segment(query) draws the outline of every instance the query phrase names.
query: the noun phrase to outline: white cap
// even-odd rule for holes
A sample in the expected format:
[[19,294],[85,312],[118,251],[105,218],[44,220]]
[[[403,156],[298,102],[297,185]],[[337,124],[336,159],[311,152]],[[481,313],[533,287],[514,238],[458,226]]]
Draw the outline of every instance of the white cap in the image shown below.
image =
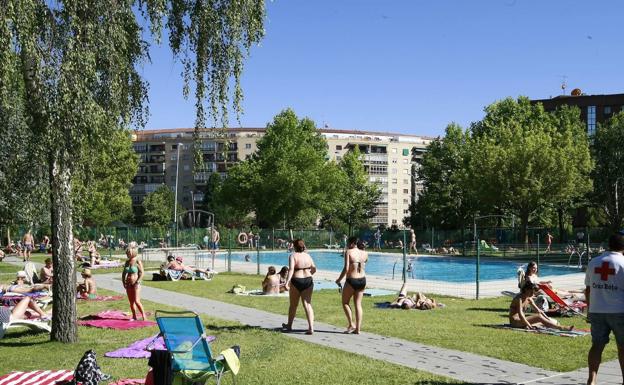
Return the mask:
[[27,278],[27,276],[26,272],[22,270],[23,271],[18,271],[16,275],[16,277],[21,278]]

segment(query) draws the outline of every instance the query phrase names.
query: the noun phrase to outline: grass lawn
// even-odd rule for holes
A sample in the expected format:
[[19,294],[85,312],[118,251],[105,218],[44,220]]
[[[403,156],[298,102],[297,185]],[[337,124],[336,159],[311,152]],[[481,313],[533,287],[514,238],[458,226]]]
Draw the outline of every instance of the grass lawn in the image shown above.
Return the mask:
[[[431,311],[377,309],[374,303],[394,300],[394,296],[364,297],[364,312],[363,331],[400,338],[425,344],[464,351],[558,371],[570,371],[586,366],[586,357],[591,341],[590,337],[569,338],[525,333],[519,331],[495,329],[488,326],[506,323],[510,301],[508,297],[476,300],[436,297],[448,307]],[[260,288],[261,276],[227,273],[221,273],[212,281],[144,282],[151,286],[259,309],[287,316],[288,297],[239,296],[226,293],[234,284],[243,284],[249,289]],[[312,300],[317,321],[339,326],[347,326],[337,290],[315,291]],[[559,318],[562,324],[584,329],[590,327],[582,317]],[[603,354],[603,361],[617,358],[615,344],[610,343]],[[305,318],[301,305],[296,317]]]
[[[218,338],[211,345],[215,354],[234,344],[241,345],[241,371],[236,379],[238,383],[247,384],[294,383],[302,385],[351,383],[366,384],[378,384],[383,379],[384,384],[453,384],[457,382],[441,377],[349,353],[304,342],[285,336],[278,332],[249,327],[208,317],[203,317],[208,333]],[[41,369],[66,369],[73,370],[84,352],[89,349],[95,349],[98,355],[98,362],[105,373],[112,375],[115,379],[144,377],[148,368],[146,359],[115,359],[103,357],[105,352],[129,345],[133,341],[151,336],[159,332],[157,327],[124,331],[79,327],[79,342],[71,346],[50,341],[46,333],[31,333],[21,329],[9,331],[0,342],[0,376],[14,370],[26,371]],[[79,302],[78,309],[80,316],[108,309],[128,310],[127,300],[109,302]],[[180,310],[175,308],[144,301],[146,308],[152,312],[156,309]],[[231,377],[225,376],[224,384],[232,384]],[[99,290],[102,295],[113,294],[104,290]]]

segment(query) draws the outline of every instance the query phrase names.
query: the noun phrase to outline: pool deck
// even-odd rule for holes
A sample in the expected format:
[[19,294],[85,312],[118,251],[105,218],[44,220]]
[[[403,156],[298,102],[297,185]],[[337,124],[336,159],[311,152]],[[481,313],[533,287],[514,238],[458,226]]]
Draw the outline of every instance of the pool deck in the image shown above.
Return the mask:
[[[463,298],[476,298],[476,283],[460,283],[413,279],[408,279],[408,291],[417,291],[440,295],[453,296]],[[516,278],[502,280],[490,281],[481,281],[479,287],[479,298],[499,297],[503,291],[518,292],[518,282]],[[565,290],[580,290],[584,288],[584,272],[571,274],[539,277],[544,281],[552,281],[555,288]],[[403,284],[400,270],[395,279],[382,276],[367,275],[367,286],[369,287],[392,290],[398,292]],[[232,272],[251,274],[257,274],[257,262],[241,262],[232,260],[231,265]],[[314,278],[333,281],[339,276],[337,272],[325,270],[318,270]],[[218,252],[214,268],[218,271],[228,271],[224,258],[226,254]],[[211,259],[196,260],[196,264],[203,267],[211,267]],[[264,275],[270,265],[260,263],[260,274]]]

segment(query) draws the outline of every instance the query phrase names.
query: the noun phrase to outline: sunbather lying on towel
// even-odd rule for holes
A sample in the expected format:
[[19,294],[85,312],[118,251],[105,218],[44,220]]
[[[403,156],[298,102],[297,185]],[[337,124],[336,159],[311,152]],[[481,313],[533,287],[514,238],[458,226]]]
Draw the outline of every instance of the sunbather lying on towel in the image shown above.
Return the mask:
[[396,300],[390,304],[390,307],[396,308],[409,309],[429,310],[437,307],[438,305],[435,299],[427,298],[424,294],[420,293],[416,293],[411,296],[408,296],[407,289],[407,285],[408,284],[404,283],[400,290],[400,291]]
[[[538,286],[531,283],[532,282],[527,282],[522,288],[520,294],[516,295],[511,302],[509,314],[509,321],[512,327],[531,329],[538,327],[544,326],[561,330],[572,330],[573,326],[566,328],[559,325],[557,321],[548,317],[543,310],[538,307],[533,300],[533,298],[539,290]],[[530,306],[535,310],[536,314],[528,316],[525,315],[523,309],[528,306]]]

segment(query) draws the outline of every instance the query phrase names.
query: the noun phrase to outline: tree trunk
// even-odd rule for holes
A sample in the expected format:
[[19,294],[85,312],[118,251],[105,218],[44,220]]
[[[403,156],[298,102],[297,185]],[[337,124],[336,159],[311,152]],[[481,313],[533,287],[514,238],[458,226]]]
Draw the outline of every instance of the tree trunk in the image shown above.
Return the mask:
[[529,242],[528,235],[528,225],[529,215],[530,214],[521,212],[520,214],[521,224],[521,239],[523,240],[526,250],[528,247]]
[[72,209],[71,194],[71,172],[66,161],[68,157],[64,149],[59,153],[50,155],[49,166],[51,208],[52,240],[54,274],[53,287],[53,312],[51,340],[67,343],[73,343],[78,341],[76,320],[77,316],[76,305],[76,278],[73,251]]

